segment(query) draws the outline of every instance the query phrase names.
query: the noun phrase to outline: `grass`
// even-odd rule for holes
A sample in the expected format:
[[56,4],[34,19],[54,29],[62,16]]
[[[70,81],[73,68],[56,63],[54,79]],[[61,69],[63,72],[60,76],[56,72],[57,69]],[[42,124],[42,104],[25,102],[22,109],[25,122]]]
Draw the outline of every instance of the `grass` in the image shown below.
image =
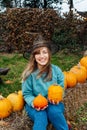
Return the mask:
[[[5,75],[0,75],[1,79],[2,77],[3,83],[4,84],[0,84],[0,93],[4,96],[6,97],[9,93],[17,91],[21,89],[21,75],[28,62],[28,60],[24,59],[22,54],[15,53],[9,54],[4,54],[0,53],[0,68],[10,68],[10,70],[7,75],[3,76]],[[72,66],[77,64],[82,56],[83,55],[70,54],[71,53],[67,54],[63,52],[65,51],[59,51],[61,52],[56,53],[58,54],[52,55],[52,63],[59,66],[62,70],[62,71],[67,70],[69,70]],[[8,83],[6,83],[6,81],[11,81]]]
[[[1,77],[3,80],[3,84],[0,84],[0,94],[1,92],[3,96],[6,96],[10,93],[18,90],[21,89],[21,74],[23,70],[26,65],[27,62],[26,59],[23,58],[22,54],[4,54],[3,57],[1,53],[0,56],[0,67],[3,68],[7,68],[5,67],[10,68],[10,70],[6,76],[2,75]],[[10,81],[10,82],[9,84],[4,82],[6,81]]]

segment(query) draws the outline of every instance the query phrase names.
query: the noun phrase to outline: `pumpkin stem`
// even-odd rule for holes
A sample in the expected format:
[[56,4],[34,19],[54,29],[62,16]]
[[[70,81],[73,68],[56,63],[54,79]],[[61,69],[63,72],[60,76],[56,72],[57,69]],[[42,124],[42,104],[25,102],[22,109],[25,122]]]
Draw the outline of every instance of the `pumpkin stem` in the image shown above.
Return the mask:
[[87,50],[86,50],[83,55],[84,57],[87,56]]
[[81,67],[81,66],[80,62],[77,64],[79,70]]
[[4,98],[0,93],[0,100],[4,99]]
[[18,94],[18,92],[16,91],[13,93]]

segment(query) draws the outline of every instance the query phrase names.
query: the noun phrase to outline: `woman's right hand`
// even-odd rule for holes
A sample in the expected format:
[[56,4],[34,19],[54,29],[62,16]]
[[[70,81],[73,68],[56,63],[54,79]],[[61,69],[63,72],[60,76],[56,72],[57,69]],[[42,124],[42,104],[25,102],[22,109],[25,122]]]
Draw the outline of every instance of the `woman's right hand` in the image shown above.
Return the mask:
[[48,99],[48,100],[50,103],[55,105],[59,103],[59,101],[56,102],[53,100]]

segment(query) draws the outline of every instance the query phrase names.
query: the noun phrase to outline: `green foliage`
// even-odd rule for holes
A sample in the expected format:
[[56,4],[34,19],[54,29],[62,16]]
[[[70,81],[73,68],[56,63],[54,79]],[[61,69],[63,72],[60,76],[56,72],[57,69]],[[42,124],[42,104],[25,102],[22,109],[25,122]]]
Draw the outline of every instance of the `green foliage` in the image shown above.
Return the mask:
[[[63,1],[59,0],[42,0],[44,1],[38,0],[22,0],[22,3],[21,0],[20,1],[16,0],[12,1],[14,0],[2,0],[1,3],[4,7],[15,7],[13,6],[17,7],[21,7],[25,6],[23,7],[36,8],[46,8],[51,7],[52,3],[56,3],[56,4]],[[13,4],[14,2],[14,6]]]
[[72,17],[69,17],[69,19],[67,15],[66,19],[60,21],[59,25],[61,26],[57,26],[57,27],[54,31],[52,38],[52,39],[54,42],[59,48],[60,49],[65,49],[66,48],[72,51],[73,51],[77,48],[78,48],[80,44],[81,47],[79,40],[81,39],[79,39],[77,26],[79,26],[81,24],[79,20],[79,22],[76,20],[72,19]]
[[1,4],[2,6],[11,8],[13,5],[12,4],[12,0],[1,0]]
[[53,37],[53,41],[58,45],[60,49],[62,49],[67,48],[72,49],[70,48],[75,49],[77,42],[78,44],[78,39],[74,38],[73,39],[72,33],[69,29],[69,31],[65,30],[66,31],[60,30],[62,31],[56,30],[55,31]]

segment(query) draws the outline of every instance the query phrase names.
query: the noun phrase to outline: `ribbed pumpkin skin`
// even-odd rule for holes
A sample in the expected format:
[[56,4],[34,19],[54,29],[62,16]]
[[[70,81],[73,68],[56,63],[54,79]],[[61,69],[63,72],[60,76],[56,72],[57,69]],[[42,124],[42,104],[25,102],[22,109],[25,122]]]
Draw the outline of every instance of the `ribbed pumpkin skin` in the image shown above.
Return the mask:
[[77,82],[77,81],[76,77],[74,73],[70,71],[66,71],[64,72],[65,74],[67,83],[67,87],[75,87],[75,86]]
[[78,81],[76,82],[83,83],[86,81],[87,76],[87,72],[85,67],[81,65],[77,65],[73,67],[69,70],[72,71],[76,76],[77,80]]
[[86,68],[87,70],[87,56],[85,56],[81,58],[80,63],[80,64]]
[[48,105],[48,101],[45,97],[40,94],[38,96],[34,98],[33,103],[34,107],[38,108],[42,108]]
[[9,116],[12,112],[12,105],[10,101],[6,98],[2,98],[1,100],[0,98],[0,119],[3,118],[5,118]]
[[55,103],[61,101],[62,101],[63,97],[63,92],[64,92],[62,87],[59,85],[51,85],[48,89],[48,98],[49,100],[53,100]]
[[20,92],[20,94],[16,93],[12,93],[8,95],[7,98],[8,99],[9,99],[12,104],[13,108],[14,113],[15,111],[19,111],[23,109],[24,105],[24,100],[21,94]]

